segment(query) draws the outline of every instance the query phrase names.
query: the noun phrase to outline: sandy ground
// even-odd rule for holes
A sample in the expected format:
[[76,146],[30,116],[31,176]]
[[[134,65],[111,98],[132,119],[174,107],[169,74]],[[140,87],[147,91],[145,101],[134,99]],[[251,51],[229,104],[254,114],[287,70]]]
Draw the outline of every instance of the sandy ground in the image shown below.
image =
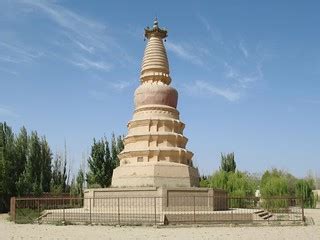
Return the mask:
[[123,239],[127,240],[134,239],[185,239],[251,239],[291,239],[289,240],[297,239],[301,240],[308,239],[315,239],[320,240],[320,209],[316,209],[312,210],[306,209],[305,212],[309,222],[315,222],[307,226],[262,226],[258,227],[254,226],[243,226],[229,227],[225,226],[197,227],[192,226],[182,227],[164,227],[160,228],[150,227],[120,227],[68,225],[70,226],[38,225],[27,224],[23,225],[16,224],[6,221],[7,215],[0,215],[0,240],[13,239],[50,239],[54,240],[61,239],[72,239],[76,240],[89,239]]

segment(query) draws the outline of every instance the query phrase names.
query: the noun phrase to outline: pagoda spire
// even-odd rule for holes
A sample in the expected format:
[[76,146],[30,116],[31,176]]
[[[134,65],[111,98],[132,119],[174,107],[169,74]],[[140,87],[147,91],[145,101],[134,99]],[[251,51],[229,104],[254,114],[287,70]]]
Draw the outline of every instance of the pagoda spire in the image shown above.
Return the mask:
[[142,84],[145,83],[152,83],[165,84],[169,85],[171,81],[169,74],[169,65],[166,51],[164,46],[163,41],[167,36],[167,29],[159,27],[158,18],[154,18],[153,28],[145,27],[145,37],[147,38],[148,42],[145,50],[143,59],[142,63],[140,79]]

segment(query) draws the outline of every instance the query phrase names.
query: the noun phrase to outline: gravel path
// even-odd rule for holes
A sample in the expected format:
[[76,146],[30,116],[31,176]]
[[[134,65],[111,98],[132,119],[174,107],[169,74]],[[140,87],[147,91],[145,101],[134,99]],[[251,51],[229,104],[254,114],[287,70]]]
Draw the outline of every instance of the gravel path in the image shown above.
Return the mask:
[[0,240],[13,239],[50,239],[54,240],[61,239],[67,240],[98,239],[123,239],[127,240],[136,239],[182,239],[186,240],[191,239],[257,239],[291,239],[289,240],[297,239],[301,240],[308,239],[313,239],[320,240],[320,209],[307,209],[305,212],[306,216],[313,219],[314,224],[306,226],[293,226],[277,227],[273,226],[231,227],[222,226],[210,227],[180,227],[176,228],[170,227],[161,228],[149,227],[120,227],[98,226],[85,226],[77,225],[63,226],[27,224],[24,225],[14,224],[6,220],[7,215],[4,214],[0,215]]

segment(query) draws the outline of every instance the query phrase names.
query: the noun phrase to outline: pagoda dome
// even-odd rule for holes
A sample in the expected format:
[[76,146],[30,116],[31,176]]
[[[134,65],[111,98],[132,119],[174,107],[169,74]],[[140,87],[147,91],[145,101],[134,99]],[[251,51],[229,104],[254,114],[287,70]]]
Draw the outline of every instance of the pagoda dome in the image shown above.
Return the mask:
[[172,87],[168,85],[160,84],[142,84],[136,89],[135,94],[135,100],[134,98],[136,108],[140,107],[144,105],[164,105],[169,106],[175,108],[177,107],[178,94],[177,90]]

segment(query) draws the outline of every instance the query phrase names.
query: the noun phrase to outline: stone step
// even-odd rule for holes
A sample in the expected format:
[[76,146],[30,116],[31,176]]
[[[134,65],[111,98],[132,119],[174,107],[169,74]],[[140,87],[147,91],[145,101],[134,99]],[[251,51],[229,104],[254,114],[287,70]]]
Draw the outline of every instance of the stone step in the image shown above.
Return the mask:
[[263,212],[258,214],[258,216],[263,217],[269,214],[269,213],[265,211]]
[[264,210],[258,210],[260,211],[256,211],[253,213],[258,214],[265,212]]
[[266,220],[272,217],[273,215],[269,213],[267,213],[269,214],[263,217],[261,217],[265,220]]

